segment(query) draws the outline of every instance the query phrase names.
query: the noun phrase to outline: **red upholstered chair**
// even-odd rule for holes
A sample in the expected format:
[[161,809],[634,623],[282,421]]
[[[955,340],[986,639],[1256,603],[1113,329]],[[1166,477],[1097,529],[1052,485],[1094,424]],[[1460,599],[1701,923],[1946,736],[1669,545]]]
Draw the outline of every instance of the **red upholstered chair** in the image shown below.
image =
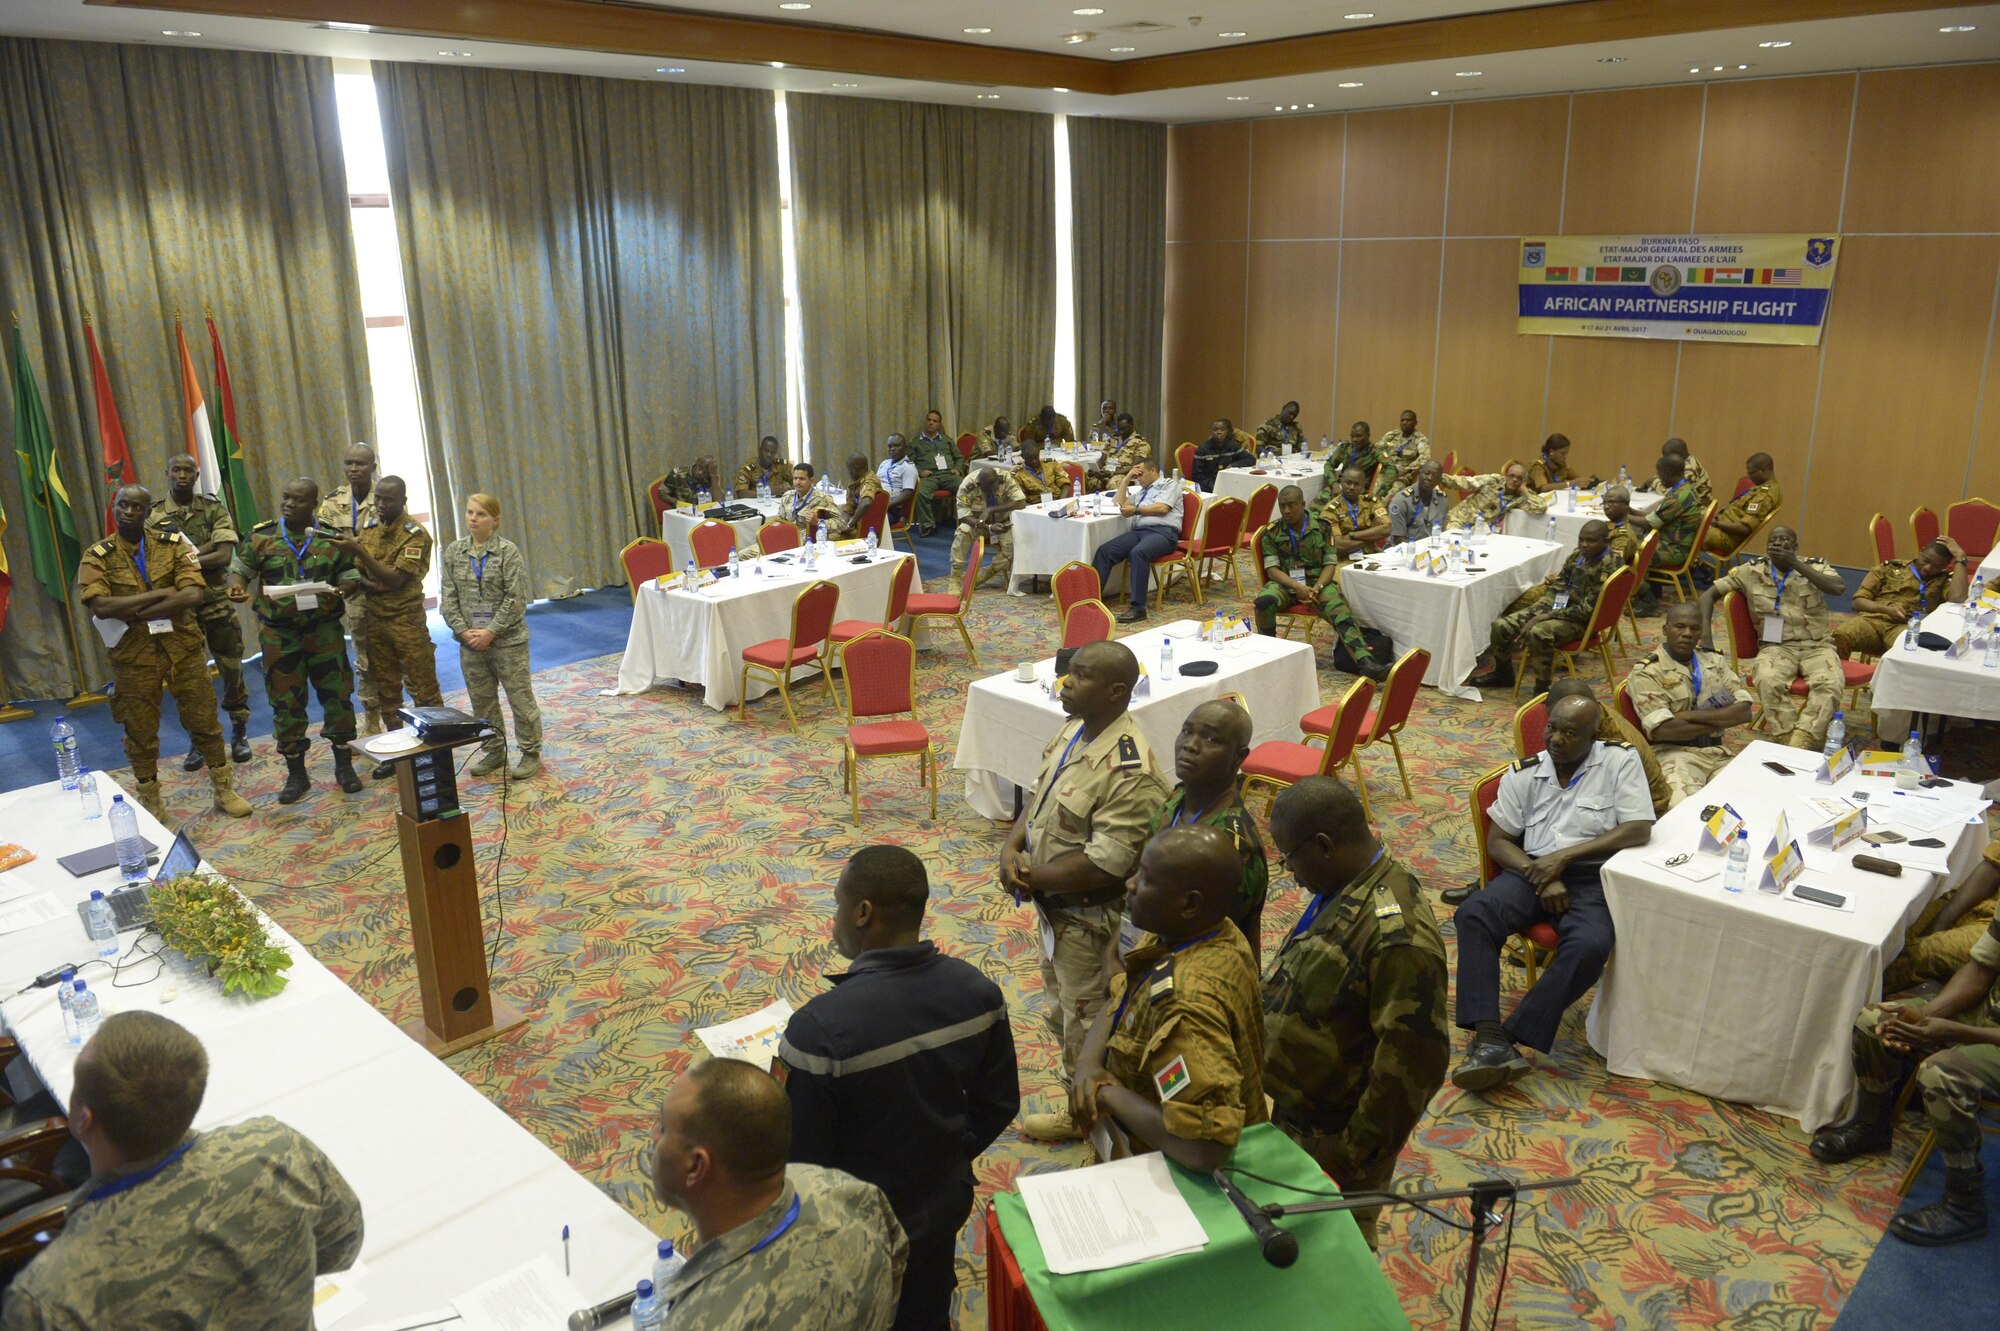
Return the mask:
[[1445,453],[1440,465],[1444,475],[1458,475],[1458,458],[1455,450]]
[[1232,497],[1220,498],[1202,506],[1198,496],[1186,496],[1183,506],[1184,514],[1183,531],[1186,532],[1186,512],[1191,507],[1199,507],[1197,534],[1190,538],[1184,536],[1183,571],[1190,585],[1194,588],[1197,605],[1203,602],[1202,582],[1212,565],[1220,560],[1227,569],[1240,599],[1245,595],[1235,556],[1240,540],[1247,507],[1243,500]]
[[972,461],[977,448],[978,436],[969,432],[960,434],[955,442],[963,460],[968,464]]
[[792,731],[797,735],[798,727],[791,700],[791,670],[817,662],[821,665],[819,680],[831,699],[832,689],[822,656],[837,607],[839,591],[836,584],[818,580],[801,591],[794,600],[790,636],[752,645],[742,651],[743,666],[739,683],[739,719],[747,715],[747,683],[753,672],[772,680],[781,696]]
[[1871,518],[1869,524],[1870,535],[1879,563],[1896,561],[1895,541],[1892,524],[1884,514],[1878,511]]
[[1912,512],[1910,519],[1918,550],[1938,538],[1940,531],[1939,519],[1933,510],[1926,506],[1920,506]]
[[[847,726],[844,739],[843,782],[851,797],[853,825],[859,826],[859,761],[864,758],[918,755],[920,783],[930,788],[932,820],[936,819],[937,763],[935,744],[916,715],[914,696],[914,643],[912,639],[875,627],[839,645],[839,662],[846,698]],[[909,719],[867,720],[863,718],[901,717],[906,712]]]
[[655,516],[655,531],[662,530],[664,513],[674,507],[674,500],[665,492],[666,475],[662,474],[651,482],[647,488],[648,502]]
[[673,566],[671,551],[664,541],[643,536],[630,542],[621,550],[620,561],[627,575],[631,594],[635,602],[640,585],[645,582],[672,572]]
[[1100,580],[1093,565],[1078,561],[1070,561],[1055,573],[1052,584],[1054,599],[1060,625],[1066,617],[1070,608],[1084,600],[1102,600],[1102,590]]
[[898,632],[907,613],[910,593],[916,567],[915,557],[901,559],[892,574],[892,582],[883,620],[879,623],[866,620],[842,620],[833,624],[827,635],[830,649],[857,638],[868,632],[883,630],[893,634]]
[[879,492],[871,498],[868,508],[861,515],[854,532],[854,538],[864,540],[869,532],[875,532],[879,545],[888,539],[883,527],[886,521],[889,501],[887,494]]
[[690,533],[689,540],[695,563],[701,568],[713,568],[726,564],[730,553],[736,549],[737,541],[735,529],[731,524],[710,519],[702,521]]
[[[1312,643],[1315,627],[1321,623],[1316,605],[1305,601],[1296,601],[1278,611],[1276,629],[1278,637],[1289,637],[1287,630],[1292,622],[1304,622],[1308,646]],[[1257,563],[1257,575],[1260,588],[1271,581],[1270,568],[1262,558],[1264,528],[1260,528],[1254,537],[1252,546]]]
[[1650,562],[1646,580],[1662,586],[1674,588],[1678,599],[1692,601],[1694,597],[1692,571],[1695,564],[1705,553],[1704,543],[1711,524],[1718,510],[1718,502],[1711,500],[1697,526],[1686,558],[1675,566],[1661,565],[1656,558]]
[[[1603,586],[1591,616],[1579,636],[1558,646],[1552,655],[1552,675],[1566,671],[1573,675],[1577,674],[1575,657],[1595,649],[1605,668],[1607,683],[1615,679],[1609,644],[1617,629],[1636,584],[1630,567],[1615,571]],[[1518,698],[1525,671],[1517,668],[1515,694]]]
[[[1487,840],[1490,829],[1489,811],[1496,798],[1501,779],[1511,769],[1511,763],[1494,768],[1485,774],[1474,785],[1471,801],[1473,831],[1482,885],[1492,880],[1499,871],[1487,851]],[[1517,936],[1522,940],[1527,983],[1531,986],[1536,982],[1541,964],[1540,953],[1553,954],[1560,940],[1551,922],[1539,921]]]
[[[1645,583],[1659,544],[1659,535],[1657,531],[1648,533],[1641,542],[1632,567],[1634,592]],[[1625,622],[1632,630],[1634,648],[1640,648],[1643,644],[1632,603],[1632,599],[1628,598],[1625,610]]]
[[1091,599],[1074,604],[1064,616],[1061,648],[1067,650],[1093,642],[1110,640],[1113,636],[1114,620],[1108,608],[1099,600]]
[[1179,539],[1173,549],[1152,561],[1151,565],[1154,582],[1153,597],[1163,604],[1175,571],[1189,580],[1195,604],[1200,605],[1203,599],[1199,581],[1189,573],[1188,554],[1194,545],[1196,531],[1200,525],[1202,510],[1201,495],[1190,486],[1182,493],[1182,513]]
[[1087,488],[1089,483],[1086,469],[1078,462],[1065,462],[1061,464],[1068,481],[1072,488],[1079,486]]
[[1190,479],[1197,446],[1190,442],[1183,442],[1176,447],[1175,454],[1176,465],[1180,479]]
[[[1354,765],[1358,782],[1364,774],[1358,758],[1359,750],[1386,741],[1394,753],[1406,798],[1412,798],[1413,794],[1397,735],[1407,724],[1413,701],[1432,660],[1428,649],[1417,647],[1405,653],[1392,666],[1376,704],[1368,709],[1364,717]],[[1339,723],[1341,707],[1332,706],[1315,709],[1300,720],[1300,727],[1309,744],[1316,736],[1326,740]]]
[[1546,748],[1546,729],[1549,711],[1546,694],[1538,694],[1516,711],[1513,721],[1514,747],[1518,758],[1525,761],[1539,755]]
[[1276,510],[1278,495],[1278,486],[1268,482],[1257,487],[1249,499],[1243,520],[1239,548],[1254,551],[1256,541],[1263,527],[1270,522]]
[[1732,498],[1739,497],[1755,486],[1755,482],[1746,475],[1739,478],[1733,491]]
[[924,620],[934,618],[948,619],[956,626],[967,649],[969,659],[974,666],[978,665],[976,653],[966,625],[966,615],[984,558],[984,537],[975,537],[969,550],[959,595],[920,593],[909,596],[908,609],[911,619],[910,628],[913,639],[917,628]]
[[[1753,682],[1756,655],[1760,646],[1760,635],[1747,602],[1739,592],[1731,591],[1724,596],[1724,609],[1729,631],[1729,654],[1733,668],[1748,682]],[[1872,662],[1842,660],[1840,664],[1849,708],[1856,704],[1861,689],[1871,684],[1876,669]],[[1788,691],[1795,697],[1809,696],[1810,688],[1801,676],[1791,682]]]
[[1372,680],[1357,678],[1341,699],[1324,748],[1288,741],[1266,741],[1252,749],[1241,768],[1245,778],[1245,795],[1257,784],[1271,787],[1273,803],[1279,791],[1311,775],[1333,776],[1344,764],[1354,766],[1357,792],[1366,816],[1370,817],[1368,796],[1355,752],[1375,690]]
[[1615,701],[1620,714],[1643,736],[1646,732],[1629,692],[1629,678],[1619,684],[1615,696]]
[[[757,542],[760,553],[767,556],[789,550],[800,548],[802,543],[798,529],[790,522],[772,521],[763,525],[757,532]],[[813,519],[817,522],[817,513]]]
[[1992,552],[2000,525],[2000,508],[1982,498],[1973,498],[1951,504],[1946,513],[1946,531],[1972,559],[1983,559]]

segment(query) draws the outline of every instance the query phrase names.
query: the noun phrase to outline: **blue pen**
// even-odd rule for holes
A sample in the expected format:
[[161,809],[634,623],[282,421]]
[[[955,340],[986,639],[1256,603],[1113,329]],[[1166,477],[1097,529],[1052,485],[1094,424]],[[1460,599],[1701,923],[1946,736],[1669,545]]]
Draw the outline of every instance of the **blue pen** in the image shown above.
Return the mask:
[[566,1279],[570,1274],[570,1254],[569,1250],[570,1228],[567,1224],[563,1227],[562,1234]]

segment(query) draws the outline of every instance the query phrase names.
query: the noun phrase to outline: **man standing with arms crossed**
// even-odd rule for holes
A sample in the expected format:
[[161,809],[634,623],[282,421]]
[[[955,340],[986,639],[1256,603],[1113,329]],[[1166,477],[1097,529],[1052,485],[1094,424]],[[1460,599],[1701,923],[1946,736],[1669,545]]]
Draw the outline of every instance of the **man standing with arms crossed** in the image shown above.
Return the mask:
[[[240,538],[233,517],[221,499],[194,493],[200,468],[192,456],[180,453],[168,464],[169,496],[152,503],[152,527],[185,535],[195,547],[205,586],[195,615],[224,686],[222,704],[232,721],[230,756],[235,763],[247,763],[253,755],[246,735],[249,705],[242,664],[243,638],[235,607],[227,600],[224,590],[225,572]],[[187,771],[199,770],[204,761],[199,747],[191,746],[182,768]]]
[[[1126,880],[1136,866],[1150,820],[1169,794],[1145,739],[1128,713],[1131,692],[1139,677],[1139,663],[1129,647],[1118,641],[1100,641],[1077,649],[1061,700],[1069,720],[1045,749],[1035,791],[1001,849],[999,885],[1019,902],[1033,901],[1040,929],[1045,1018],[1061,1039],[1063,1084],[1072,1083],[1084,1039],[1106,1002],[1124,910]],[[1053,1112],[1025,1115],[1022,1131],[1041,1141],[1057,1141],[1082,1137],[1066,1104]]]

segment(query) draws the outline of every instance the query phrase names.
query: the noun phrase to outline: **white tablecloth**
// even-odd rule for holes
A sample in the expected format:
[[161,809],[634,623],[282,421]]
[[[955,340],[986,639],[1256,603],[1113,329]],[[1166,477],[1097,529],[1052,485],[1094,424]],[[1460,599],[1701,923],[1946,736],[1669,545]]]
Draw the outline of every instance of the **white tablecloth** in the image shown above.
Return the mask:
[[[719,711],[737,703],[743,648],[790,634],[794,599],[813,580],[833,581],[841,591],[835,619],[881,620],[886,612],[896,562],[913,557],[884,549],[865,565],[854,565],[842,554],[810,575],[800,568],[796,552],[762,561],[768,576],[752,577],[746,564],[742,578],[718,580],[695,595],[677,588],[663,591],[651,580],[640,586],[616,691],[622,694],[640,693],[666,681],[704,684],[704,702]],[[751,679],[752,698],[773,690],[768,680]],[[913,593],[922,583],[913,578]]]
[[[1875,804],[1892,798],[1893,780],[1851,775],[1837,787],[1815,783],[1809,774],[1779,775],[1760,766],[1765,760],[1807,769],[1813,756],[1763,740],[1751,743],[1714,780],[1661,818],[1647,847],[1620,852],[1607,863],[1602,876],[1618,940],[1587,1020],[1588,1037],[1614,1075],[1660,1081],[1796,1119],[1808,1133],[1840,1117],[1853,1086],[1849,1031],[1860,1007],[1881,997],[1881,971],[1902,947],[1906,929],[1944,883],[1939,877],[1907,868],[1896,878],[1854,870],[1851,855],[1874,848],[1857,840],[1837,852],[1807,844],[1804,882],[1849,895],[1857,908],[1845,912],[1750,890],[1740,895],[1725,894],[1720,876],[1693,883],[1651,862],[1700,846],[1702,807],[1725,801],[1745,817],[1754,853],[1765,850],[1781,810],[1798,827],[1798,800],[1866,790]],[[1982,819],[1934,833],[1951,845],[1952,880],[1969,868],[1989,839]],[[1720,852],[1708,852],[1719,870]]]
[[[683,509],[673,509],[661,515],[662,538],[669,547],[675,569],[681,569],[691,556],[690,533],[706,518]],[[755,519],[740,519],[730,524],[736,532],[738,551],[746,554],[757,549],[756,532],[778,511],[779,501],[740,497],[736,502],[757,509],[762,516]]]
[[[1908,711],[1988,720],[2000,719],[2000,668],[1984,669],[1983,655],[1976,640],[1964,657],[1949,659],[1943,653],[1905,647],[1900,637],[1878,661],[1872,689],[1872,705],[1875,711]],[[1922,622],[1922,629],[1955,639],[1966,623],[1966,606],[1949,603],[1931,612]]]
[[[1093,449],[1044,448],[1042,455],[1044,461],[1056,461],[1060,463],[1077,462],[1088,471],[1096,471],[1100,466],[1104,455],[1101,450]],[[970,465],[970,470],[995,469],[1010,472],[1018,470],[1018,452],[1013,460],[1003,462],[991,457],[975,458]]]
[[[1299,718],[1320,705],[1314,655],[1306,643],[1256,636],[1226,644],[1218,651],[1199,642],[1196,622],[1186,619],[1123,638],[1149,674],[1148,693],[1133,701],[1131,709],[1169,785],[1173,784],[1173,746],[1185,717],[1198,705],[1231,692],[1242,693],[1253,719],[1253,744],[1272,739],[1300,740]],[[966,800],[981,815],[997,819],[1013,818],[1016,788],[1031,789],[1039,772],[1042,751],[1067,718],[1046,687],[1054,672],[1053,657],[1037,662],[1035,683],[1021,682],[1009,671],[971,683],[954,755],[954,768],[966,771]],[[1160,644],[1170,634],[1175,635],[1175,666],[1196,660],[1218,660],[1218,672],[1205,676],[1175,676],[1163,684],[1160,673]]]
[[1500,536],[1473,547],[1482,571],[1470,574],[1460,570],[1434,578],[1409,569],[1406,551],[1399,546],[1370,561],[1379,564],[1373,572],[1350,562],[1339,575],[1343,593],[1360,622],[1389,634],[1399,655],[1417,645],[1429,649],[1433,657],[1423,682],[1453,696],[1478,700],[1481,694],[1463,683],[1490,642],[1490,625],[1511,601],[1554,569],[1562,556],[1559,547],[1539,539]]
[[[400,1321],[444,1305],[477,1284],[545,1255],[562,1267],[561,1227],[571,1226],[572,1283],[591,1302],[609,1297],[644,1273],[657,1240],[651,1232],[327,971],[300,944],[273,926],[273,937],[294,956],[285,992],[268,999],[223,998],[218,984],[174,953],[160,979],[152,962],[129,962],[117,988],[96,964],[82,972],[106,1013],[153,1009],[183,1025],[203,1039],[212,1069],[196,1129],[212,1129],[258,1115],[273,1115],[310,1137],[333,1160],[361,1200],[366,1231],[361,1260],[368,1268],[357,1287],[367,1301],[333,1327]],[[65,911],[61,919],[0,937],[0,992],[11,993],[51,966],[93,955],[71,903],[117,884],[116,870],[76,879],[56,864],[56,857],[109,841],[108,818],[87,824],[75,813],[76,796],[52,782],[0,796],[0,826],[40,858],[0,877],[6,883],[54,893]],[[54,987],[31,990],[0,1005],[0,1016],[58,1102],[69,1103],[75,1053],[64,1035]],[[172,836],[143,809],[136,809],[142,833],[165,851]],[[98,781],[107,806],[118,787],[101,773]],[[161,1001],[169,984],[178,990],[172,1002]]]
[[[1603,519],[1602,502],[1594,496],[1581,499],[1575,512],[1565,510],[1566,498],[1559,496],[1552,499],[1552,513],[1532,513],[1518,509],[1510,512],[1502,529],[1507,535],[1543,538],[1547,532],[1548,517],[1554,516],[1557,525],[1555,538],[1566,556],[1575,549],[1580,531],[1589,521]],[[1631,497],[1631,515],[1641,517],[1659,504],[1662,496],[1639,492]]]
[[1258,474],[1250,468],[1241,467],[1226,469],[1217,474],[1213,492],[1215,497],[1236,497],[1248,502],[1256,490],[1265,484],[1275,484],[1281,492],[1287,485],[1296,485],[1302,490],[1309,511],[1314,511],[1323,485],[1323,465],[1301,458],[1289,461],[1279,466],[1265,468],[1265,474]]
[[1046,502],[1015,510],[1010,516],[1014,542],[1013,580],[1051,576],[1072,560],[1088,564],[1101,545],[1130,528],[1132,520],[1121,515],[1104,494],[1098,493],[1099,516],[1052,517],[1052,509],[1067,507],[1070,501]]

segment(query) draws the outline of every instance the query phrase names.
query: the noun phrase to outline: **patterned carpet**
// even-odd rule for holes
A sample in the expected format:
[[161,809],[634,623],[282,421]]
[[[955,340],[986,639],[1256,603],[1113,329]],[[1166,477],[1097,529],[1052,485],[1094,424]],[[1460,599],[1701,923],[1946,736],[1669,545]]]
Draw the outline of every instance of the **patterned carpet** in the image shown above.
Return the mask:
[[[955,641],[919,657],[920,711],[940,740],[946,777],[935,824],[911,763],[872,765],[861,832],[850,827],[838,775],[839,712],[812,689],[801,692],[804,737],[791,737],[775,699],[752,704],[748,720],[706,710],[690,692],[607,698],[615,656],[548,670],[537,678],[549,739],[546,774],[509,791],[503,818],[497,785],[469,781],[490,923],[497,908],[495,984],[533,1017],[525,1030],[452,1059],[462,1076],[659,1233],[678,1236],[686,1222],[656,1205],[645,1182],[646,1125],[671,1077],[698,1056],[692,1028],[751,1010],[777,995],[802,1004],[839,963],[827,942],[831,884],[854,849],[884,839],[919,851],[933,871],[932,935],[1000,981],[1014,1005],[1024,1095],[1031,1105],[1058,1097],[1055,1050],[1040,1019],[1033,921],[993,884],[1001,827],[970,814],[949,764],[963,690],[975,674]],[[1585,1185],[1526,1203],[1514,1236],[1504,1328],[1704,1328],[1799,1331],[1831,1321],[1894,1210],[1893,1181],[1911,1146],[1907,1133],[1896,1158],[1829,1170],[1811,1163],[1795,1125],[1673,1089],[1610,1078],[1582,1041],[1582,1005],[1573,1010],[1547,1071],[1485,1101],[1444,1089],[1404,1159],[1398,1183],[1450,1186],[1497,1171],[1524,1177],[1578,1173]],[[284,771],[263,739],[241,783],[259,813],[241,822],[204,816],[196,838],[269,912],[390,1018],[418,1011],[387,784],[347,798],[329,783],[326,749],[314,748],[315,791],[289,810],[273,802]],[[1402,799],[1387,752],[1365,759],[1383,835],[1433,889],[1465,881],[1474,869],[1463,795],[1475,775],[1508,755],[1510,700],[1468,703],[1422,692],[1407,752],[1416,799]],[[1385,1217],[1383,1265],[1417,1328],[1456,1325],[1464,1237],[1410,1210]],[[1057,634],[1049,602],[979,594],[974,636],[991,645],[988,670],[1052,650]],[[982,1195],[1027,1172],[1082,1162],[1083,1148],[1044,1148],[1009,1131],[979,1166]],[[983,1258],[969,1229],[961,1259],[961,1327],[984,1328]],[[1298,916],[1301,894],[1274,865],[1271,942]],[[189,810],[200,778],[165,769],[170,804]],[[1346,682],[1327,670],[1323,697]]]

